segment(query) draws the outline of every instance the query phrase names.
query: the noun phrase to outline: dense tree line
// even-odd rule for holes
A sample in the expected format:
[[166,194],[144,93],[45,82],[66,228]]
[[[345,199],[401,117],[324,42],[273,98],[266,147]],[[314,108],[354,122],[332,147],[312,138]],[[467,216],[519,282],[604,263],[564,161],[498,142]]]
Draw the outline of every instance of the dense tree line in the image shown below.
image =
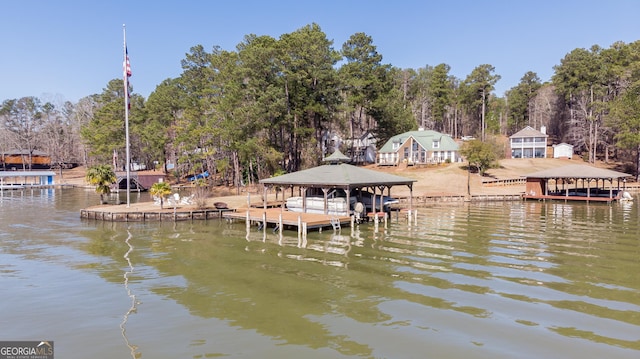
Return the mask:
[[[484,141],[489,136],[508,136],[528,125],[538,129],[544,125],[555,143],[570,142],[588,161],[618,159],[637,164],[640,160],[640,42],[614,44],[609,48],[575,49],[561,59],[550,82],[543,84],[534,71],[525,73],[520,82],[501,97],[494,96],[494,86],[500,78],[491,64],[479,64],[464,80],[451,76],[449,64],[442,64],[416,69],[400,69],[384,62],[371,37],[363,33],[355,33],[337,50],[318,25],[312,24],[280,37],[246,35],[233,52],[215,47],[209,52],[199,45],[192,47],[181,63],[183,71],[180,77],[165,79],[147,99],[133,93],[129,118],[132,160],[149,166],[172,163],[177,176],[207,170],[220,181],[236,185],[249,184],[259,178],[313,166],[337,147],[347,154],[352,153],[354,141],[367,133],[373,133],[380,146],[394,134],[422,127],[450,134],[455,137],[473,136]],[[123,80],[109,81],[102,93],[85,97],[76,104],[66,103],[58,107],[31,97],[4,101],[0,110],[1,152],[11,149],[40,150],[53,154],[54,162],[111,163],[114,151],[120,154],[120,166],[124,156],[124,100]],[[335,135],[344,140],[341,144],[330,141]]]

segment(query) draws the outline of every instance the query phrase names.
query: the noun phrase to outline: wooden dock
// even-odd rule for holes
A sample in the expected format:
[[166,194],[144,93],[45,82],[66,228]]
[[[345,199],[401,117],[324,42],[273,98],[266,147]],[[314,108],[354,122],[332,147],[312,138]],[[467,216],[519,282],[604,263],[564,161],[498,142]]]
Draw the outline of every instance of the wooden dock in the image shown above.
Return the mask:
[[223,213],[233,210],[227,209],[214,209],[192,210],[183,210],[173,211],[169,209],[148,211],[132,211],[124,210],[116,206],[108,206],[104,207],[96,207],[80,210],[80,218],[87,219],[108,221],[117,222],[129,222],[166,221],[204,220],[218,218],[222,218]]
[[310,213],[293,212],[279,208],[245,208],[230,212],[222,213],[222,217],[228,219],[237,219],[259,223],[265,223],[274,226],[281,226],[299,227],[305,224],[306,228],[319,228],[340,226],[351,223],[351,216],[340,216]]
[[546,200],[569,201],[596,202],[603,202],[610,203],[621,199],[618,197],[609,197],[587,196],[576,196],[572,195],[568,196],[564,195],[526,195],[526,194],[521,197],[525,200]]

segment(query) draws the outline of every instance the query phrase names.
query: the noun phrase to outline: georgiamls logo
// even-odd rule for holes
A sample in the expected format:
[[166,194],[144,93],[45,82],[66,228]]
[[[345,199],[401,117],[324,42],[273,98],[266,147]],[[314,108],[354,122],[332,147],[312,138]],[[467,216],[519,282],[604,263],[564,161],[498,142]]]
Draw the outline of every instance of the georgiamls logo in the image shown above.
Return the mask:
[[53,359],[54,355],[53,341],[0,341],[0,359]]

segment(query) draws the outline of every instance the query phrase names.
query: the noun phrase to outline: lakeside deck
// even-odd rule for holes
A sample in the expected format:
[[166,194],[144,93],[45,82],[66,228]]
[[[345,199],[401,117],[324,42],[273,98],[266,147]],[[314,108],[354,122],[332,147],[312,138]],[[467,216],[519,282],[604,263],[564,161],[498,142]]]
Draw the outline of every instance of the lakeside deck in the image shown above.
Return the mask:
[[80,210],[80,217],[84,219],[118,222],[128,222],[167,221],[205,220],[210,219],[222,218],[223,213],[234,210],[228,209],[204,209],[200,210],[192,209],[180,209],[175,211],[166,209],[162,210],[159,209],[155,210],[123,210],[121,206],[106,206],[102,207],[94,207]]
[[330,227],[336,228],[343,225],[351,223],[352,219],[350,216],[340,216],[310,213],[295,212],[284,210],[278,207],[266,208],[243,208],[223,213],[221,217],[231,220],[237,219],[251,222],[262,223],[276,227],[300,227],[304,222],[307,229]]

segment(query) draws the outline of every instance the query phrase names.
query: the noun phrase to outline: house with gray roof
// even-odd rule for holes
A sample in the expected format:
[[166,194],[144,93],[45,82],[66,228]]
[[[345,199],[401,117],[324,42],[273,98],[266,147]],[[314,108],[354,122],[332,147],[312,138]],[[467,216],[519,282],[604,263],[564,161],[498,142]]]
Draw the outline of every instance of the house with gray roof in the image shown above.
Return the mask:
[[510,152],[511,158],[546,158],[548,134],[547,136],[545,126],[542,126],[540,131],[537,130],[530,126],[526,126],[526,127],[509,137],[510,141]]
[[426,130],[422,129],[406,132],[392,137],[378,150],[377,161],[377,165],[397,165],[401,163],[407,163],[408,165],[427,164],[436,164],[446,162],[456,162],[460,159],[459,150],[459,145],[448,135],[432,130]]

